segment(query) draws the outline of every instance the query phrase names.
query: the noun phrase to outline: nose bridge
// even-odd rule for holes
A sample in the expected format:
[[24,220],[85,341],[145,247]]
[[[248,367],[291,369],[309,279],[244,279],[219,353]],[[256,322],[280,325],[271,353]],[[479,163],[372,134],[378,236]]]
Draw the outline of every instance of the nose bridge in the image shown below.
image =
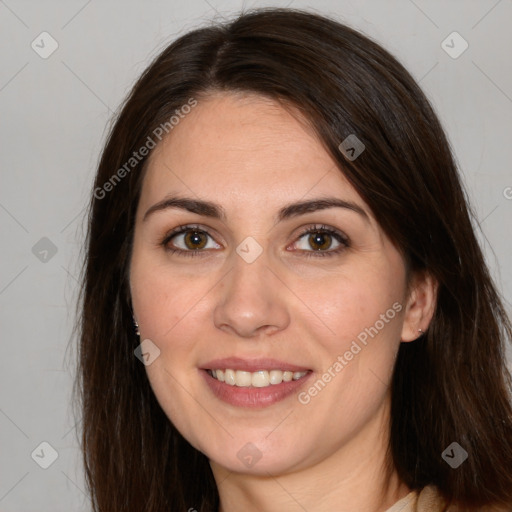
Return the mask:
[[284,328],[288,325],[289,319],[286,303],[286,299],[276,286],[276,278],[270,268],[272,264],[267,252],[254,239],[245,239],[237,248],[233,256],[232,269],[225,277],[221,286],[221,292],[214,311],[214,323],[219,328],[235,331],[239,336],[248,337],[255,336],[260,330],[274,331]]
[[270,287],[269,279],[272,275],[269,269],[270,262],[268,255],[268,251],[264,251],[262,246],[260,251],[250,242],[243,242],[236,248],[236,255],[233,255],[233,267],[230,278],[231,294],[239,294],[239,299],[264,300]]

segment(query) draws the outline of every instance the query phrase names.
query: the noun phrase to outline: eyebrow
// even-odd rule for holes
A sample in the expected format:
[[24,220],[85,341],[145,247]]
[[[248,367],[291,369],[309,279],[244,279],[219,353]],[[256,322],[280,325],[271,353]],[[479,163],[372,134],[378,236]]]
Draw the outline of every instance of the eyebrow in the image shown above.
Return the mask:
[[[296,217],[308,213],[331,208],[342,208],[347,209],[359,214],[369,223],[370,219],[366,211],[360,206],[353,202],[333,197],[326,197],[297,202],[285,206],[279,210],[276,218],[277,222]],[[225,221],[227,217],[223,207],[213,202],[184,197],[171,196],[166,198],[150,207],[144,214],[143,221],[147,220],[149,216],[157,212],[164,211],[170,209],[180,209],[203,216]]]

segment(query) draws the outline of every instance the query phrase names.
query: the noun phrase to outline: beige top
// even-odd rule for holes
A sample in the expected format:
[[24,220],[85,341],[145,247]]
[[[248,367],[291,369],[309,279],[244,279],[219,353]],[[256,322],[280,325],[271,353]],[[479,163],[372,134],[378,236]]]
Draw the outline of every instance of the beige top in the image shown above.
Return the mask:
[[[447,506],[447,502],[440,495],[436,487],[431,485],[424,488],[419,492],[413,491],[397,502],[390,508],[384,512],[460,512],[460,510],[456,505]],[[491,506],[479,507],[480,512],[506,512],[512,510],[510,507]]]
[[397,502],[390,508],[385,511],[388,512],[448,512],[454,509],[450,508],[447,508],[444,499],[439,494],[435,486],[427,486],[418,493],[417,491],[413,491]]

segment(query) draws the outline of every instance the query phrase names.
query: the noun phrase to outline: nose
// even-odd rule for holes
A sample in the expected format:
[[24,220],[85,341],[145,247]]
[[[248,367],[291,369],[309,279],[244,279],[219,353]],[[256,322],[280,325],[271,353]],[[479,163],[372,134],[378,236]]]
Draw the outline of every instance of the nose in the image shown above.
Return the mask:
[[264,251],[255,262],[248,263],[238,255],[234,254],[234,267],[227,274],[219,285],[219,292],[214,311],[214,323],[217,328],[244,338],[255,338],[265,334],[270,335],[286,328],[291,320],[287,304],[287,288],[277,276],[277,271],[270,268]]

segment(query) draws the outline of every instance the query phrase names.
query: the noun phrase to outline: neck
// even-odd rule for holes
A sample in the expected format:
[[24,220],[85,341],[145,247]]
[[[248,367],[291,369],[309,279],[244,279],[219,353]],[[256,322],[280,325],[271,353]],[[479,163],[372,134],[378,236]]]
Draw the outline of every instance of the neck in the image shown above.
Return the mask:
[[328,457],[312,465],[304,465],[299,469],[282,474],[255,475],[234,473],[211,462],[212,469],[220,496],[220,504],[219,512],[233,512],[241,510],[249,512],[271,512],[285,510],[306,510],[310,512],[333,510],[340,512],[384,512],[411,491],[399,478],[389,461],[386,451],[389,440],[389,405],[385,404],[379,414],[375,417],[349,441],[339,447]]

